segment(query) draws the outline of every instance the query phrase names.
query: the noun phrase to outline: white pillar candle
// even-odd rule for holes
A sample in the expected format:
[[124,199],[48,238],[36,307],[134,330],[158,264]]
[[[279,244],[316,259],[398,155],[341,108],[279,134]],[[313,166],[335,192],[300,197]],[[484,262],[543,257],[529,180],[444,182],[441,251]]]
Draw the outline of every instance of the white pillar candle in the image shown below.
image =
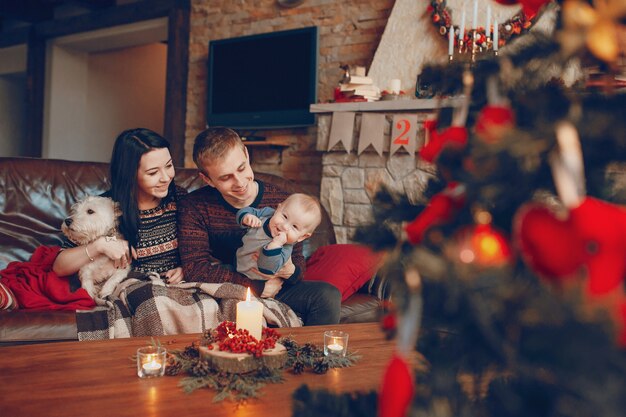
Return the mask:
[[487,38],[491,37],[490,36],[491,30],[490,26],[491,18],[491,6],[488,6],[487,11],[485,29],[485,33]]
[[449,32],[449,40],[448,51],[448,55],[451,56],[453,55],[454,43],[454,29],[453,25],[450,25]]
[[462,41],[463,41],[464,37],[465,27],[465,23],[466,15],[465,6],[462,11],[461,24],[460,23],[459,40]]
[[470,29],[476,29],[477,27],[477,18],[478,4],[478,0],[474,0],[473,9],[473,13],[472,28]]
[[257,340],[261,340],[262,334],[263,310],[263,304],[255,300],[251,300],[250,287],[247,290],[246,300],[237,303],[236,316],[236,329],[247,329],[251,336],[255,337]]
[[391,79],[390,82],[390,92],[393,94],[399,94],[401,89],[401,80],[399,79]]
[[498,50],[499,44],[498,46],[499,38],[499,30],[498,21],[494,19],[493,43],[493,49],[494,51],[498,51]]

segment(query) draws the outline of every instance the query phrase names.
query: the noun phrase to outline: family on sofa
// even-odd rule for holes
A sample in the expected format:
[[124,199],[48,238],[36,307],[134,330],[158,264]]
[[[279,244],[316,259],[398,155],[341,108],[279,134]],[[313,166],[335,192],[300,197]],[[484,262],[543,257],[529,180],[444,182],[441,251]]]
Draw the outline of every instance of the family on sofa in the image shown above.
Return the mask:
[[[84,244],[66,239],[57,255],[48,258],[52,272],[59,277],[71,276],[86,270],[98,259],[107,258],[111,268],[125,270],[132,263],[132,271],[113,294],[103,294],[100,300],[107,308],[93,309],[77,315],[78,328],[83,323],[84,338],[116,337],[128,335],[202,331],[225,319],[231,320],[235,303],[242,298],[241,291],[248,286],[264,302],[267,321],[280,326],[298,326],[300,318],[305,325],[337,323],[344,314],[342,303],[365,282],[370,280],[375,271],[378,257],[360,258],[369,275],[360,278],[357,288],[352,281],[348,292],[319,278],[320,267],[326,267],[325,275],[330,276],[336,272],[314,255],[312,280],[303,280],[306,263],[301,242],[295,242],[290,258],[275,274],[269,275],[257,270],[263,280],[252,280],[235,270],[235,256],[246,230],[237,223],[236,212],[245,207],[276,207],[293,192],[271,182],[256,178],[251,167],[247,150],[237,133],[227,128],[210,128],[198,135],[194,144],[193,156],[201,179],[208,185],[188,193],[173,182],[175,174],[167,141],[156,133],[146,129],[134,129],[123,132],[116,140],[110,165],[111,187],[105,194],[118,203],[120,211],[119,226],[122,237],[115,238],[108,233]],[[11,267],[1,272],[0,284],[23,295],[24,286],[20,278],[6,273]],[[271,237],[284,233],[295,224],[286,220],[282,225],[267,228],[266,233]],[[92,207],[86,210],[85,216],[96,219],[98,210]],[[64,229],[72,230],[74,215],[66,219]],[[335,245],[351,251],[362,251],[366,249]]]

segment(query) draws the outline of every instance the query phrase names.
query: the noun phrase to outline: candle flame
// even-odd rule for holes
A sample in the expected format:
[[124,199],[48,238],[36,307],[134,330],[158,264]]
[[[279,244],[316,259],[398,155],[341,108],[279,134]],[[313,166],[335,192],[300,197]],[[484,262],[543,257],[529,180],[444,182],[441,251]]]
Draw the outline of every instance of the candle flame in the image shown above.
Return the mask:
[[246,300],[246,302],[250,302],[251,300],[251,294],[249,286],[247,289]]

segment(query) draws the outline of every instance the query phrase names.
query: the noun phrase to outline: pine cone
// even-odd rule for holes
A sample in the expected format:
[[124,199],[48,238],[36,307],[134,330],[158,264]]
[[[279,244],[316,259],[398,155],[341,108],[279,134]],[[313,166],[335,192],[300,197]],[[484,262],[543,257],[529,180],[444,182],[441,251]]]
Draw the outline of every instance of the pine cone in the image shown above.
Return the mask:
[[215,335],[216,332],[212,329],[208,329],[204,331],[202,338],[202,344],[204,345],[208,345],[213,343],[217,341],[216,334]]
[[174,376],[179,374],[182,367],[182,363],[173,355],[168,355],[167,361],[166,363],[165,374],[169,376]]
[[292,371],[294,374],[298,375],[302,373],[304,371],[305,367],[304,363],[300,361],[296,361],[293,366]]
[[182,357],[188,359],[194,359],[199,357],[199,352],[198,347],[194,344],[195,345],[186,346],[184,351],[181,354]]
[[284,345],[287,350],[291,350],[296,349],[299,347],[297,342],[294,340],[290,338],[285,338],[279,342]]
[[319,358],[314,362],[313,367],[313,371],[318,374],[324,374],[328,371],[329,367],[328,363],[324,357],[320,358]]
[[189,369],[189,373],[193,376],[198,377],[203,377],[209,374],[211,370],[210,366],[208,362],[203,360],[198,360],[193,363]]
[[300,350],[302,354],[309,356],[312,355],[315,350],[315,346],[313,344],[309,343],[305,343],[301,348]]

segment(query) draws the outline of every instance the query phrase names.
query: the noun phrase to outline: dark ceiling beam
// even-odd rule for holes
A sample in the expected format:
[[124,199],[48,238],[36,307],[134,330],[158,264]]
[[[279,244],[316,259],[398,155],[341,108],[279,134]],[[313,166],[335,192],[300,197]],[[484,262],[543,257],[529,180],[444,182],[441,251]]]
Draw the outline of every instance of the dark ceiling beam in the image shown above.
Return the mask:
[[52,38],[101,29],[147,20],[168,16],[171,9],[175,6],[176,0],[148,0],[99,10],[87,14],[56,20],[43,22],[36,24],[34,28],[38,36],[45,38]]
[[54,8],[55,4],[52,2],[43,2],[39,0],[23,0],[19,1],[11,0],[0,0],[0,16],[7,18],[33,23],[51,19],[54,17]]

